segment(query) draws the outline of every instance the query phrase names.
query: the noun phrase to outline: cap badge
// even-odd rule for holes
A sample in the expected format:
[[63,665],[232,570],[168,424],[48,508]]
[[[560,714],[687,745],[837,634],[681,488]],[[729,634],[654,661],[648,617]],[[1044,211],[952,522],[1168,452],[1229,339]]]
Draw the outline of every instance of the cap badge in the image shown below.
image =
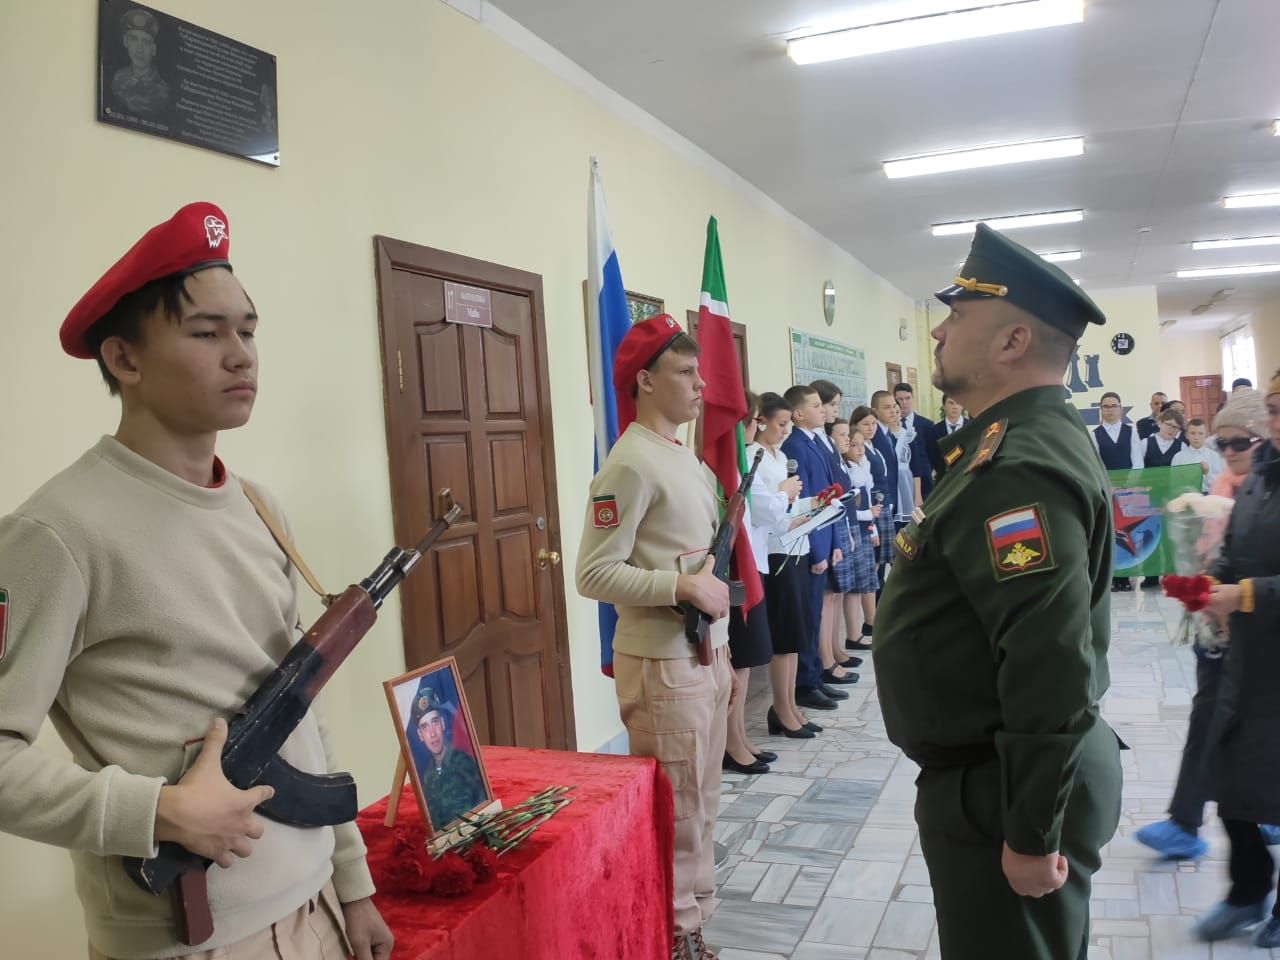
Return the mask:
[[209,215],[204,218],[204,223],[208,244],[211,249],[217,248],[221,243],[229,239],[226,223],[215,215]]
[[666,323],[669,328],[674,328],[676,325],[676,321],[671,317],[669,315],[666,319]]

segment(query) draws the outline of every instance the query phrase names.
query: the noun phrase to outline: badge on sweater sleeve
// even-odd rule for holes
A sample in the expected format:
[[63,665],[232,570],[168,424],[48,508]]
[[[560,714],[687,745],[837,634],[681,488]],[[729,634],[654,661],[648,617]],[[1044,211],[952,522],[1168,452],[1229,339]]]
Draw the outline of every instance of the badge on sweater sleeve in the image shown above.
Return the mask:
[[986,520],[986,534],[996,581],[1001,582],[1027,574],[1056,569],[1041,505],[1037,503],[1000,514]]
[[616,495],[593,496],[592,502],[594,527],[598,529],[605,529],[619,526],[619,513]]
[[7,590],[0,589],[0,660],[3,660],[6,651],[7,627],[7,620],[8,594]]

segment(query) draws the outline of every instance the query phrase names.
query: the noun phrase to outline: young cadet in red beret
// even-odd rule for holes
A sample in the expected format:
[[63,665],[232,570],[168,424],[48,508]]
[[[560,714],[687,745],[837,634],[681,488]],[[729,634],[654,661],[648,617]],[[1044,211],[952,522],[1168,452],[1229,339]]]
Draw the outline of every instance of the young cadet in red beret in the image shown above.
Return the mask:
[[[675,437],[679,426],[698,417],[704,383],[698,374],[698,347],[670,316],[662,315],[634,325],[617,348],[613,376],[622,433],[593,481],[576,574],[581,595],[615,605],[619,617],[613,643],[616,692],[632,755],[656,757],[672,782],[676,818],[674,850],[675,939],[672,960],[715,960],[703,943],[700,927],[713,911],[715,883],[712,833],[719,806],[727,708],[733,681],[727,652],[729,600],[728,586],[714,576],[706,554],[719,518],[715,476]],[[689,602],[715,619],[711,629],[715,653],[710,667],[700,666],[674,605]]]
[[[219,761],[230,717],[300,636],[296,572],[247,498],[239,479],[214,455],[218,433],[247,423],[257,389],[256,310],[230,268],[228,218],[212,203],[193,203],[147,233],[76,303],[61,328],[62,346],[73,357],[96,359],[110,392],[121,398],[121,424],[0,522],[0,829],[70,849],[94,960],[173,957],[345,957],[344,931],[361,960],[389,957],[392,937],[369,899],[374,890],[356,825],[301,829],[254,816],[272,788],[237,789],[223,777]],[[122,870],[121,857],[153,857],[161,840],[175,842],[217,863],[207,874],[214,935],[194,949],[179,942],[172,898],[143,892]],[[318,721],[311,712],[281,750],[285,759],[306,772],[326,773],[330,766]],[[47,715],[75,761],[53,757],[32,745]]]

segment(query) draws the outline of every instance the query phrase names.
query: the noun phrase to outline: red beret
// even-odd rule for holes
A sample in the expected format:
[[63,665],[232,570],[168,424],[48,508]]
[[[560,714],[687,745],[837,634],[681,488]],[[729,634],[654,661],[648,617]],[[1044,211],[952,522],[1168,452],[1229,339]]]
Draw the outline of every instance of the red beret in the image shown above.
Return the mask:
[[649,367],[684,331],[672,316],[662,314],[633,325],[620,343],[614,357],[613,376],[618,415],[618,428],[620,435],[636,418],[636,404],[633,392],[636,388],[636,376],[642,370]]
[[74,357],[91,359],[95,356],[87,344],[86,335],[92,326],[106,315],[125,296],[160,278],[175,274],[189,274],[212,266],[229,266],[229,234],[226,216],[219,207],[206,201],[185,205],[169,220],[152,228],[101,277],[69,312],[60,329],[60,339],[64,351]]

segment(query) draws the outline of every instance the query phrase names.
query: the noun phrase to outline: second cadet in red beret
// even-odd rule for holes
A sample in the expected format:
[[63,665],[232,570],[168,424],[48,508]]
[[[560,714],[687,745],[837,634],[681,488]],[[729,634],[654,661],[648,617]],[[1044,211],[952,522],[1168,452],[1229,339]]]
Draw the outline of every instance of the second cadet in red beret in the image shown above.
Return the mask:
[[[297,638],[299,603],[295,570],[249,497],[250,488],[214,454],[219,432],[248,422],[257,389],[256,309],[229,265],[229,219],[213,204],[195,202],[144,234],[79,300],[62,323],[61,344],[72,357],[95,358],[122,411],[119,425],[0,522],[0,817],[0,830],[70,849],[93,956],[188,956],[196,944],[180,935],[172,900],[140,889],[122,869],[122,857],[153,857],[159,843],[176,843],[220,866],[206,874],[214,931],[198,945],[201,951],[240,953],[244,942],[277,944],[290,957],[345,956],[343,924],[360,955],[387,955],[392,937],[369,898],[374,889],[355,824],[299,829],[254,815],[271,788],[235,789],[219,765],[229,719],[289,651]],[[307,775],[330,772],[320,728],[309,715],[288,739],[287,759]],[[72,758],[41,751],[32,744],[47,715],[51,717]],[[268,491],[253,485],[263,514],[281,515]]]
[[[592,482],[576,575],[581,595],[613,605],[617,613],[612,665],[619,705],[633,755],[652,757],[681,776],[672,778],[677,812],[674,843],[674,904],[676,937],[671,956],[691,960],[709,956],[700,932],[714,905],[713,829],[718,807],[726,739],[726,713],[733,677],[727,654],[729,599],[726,585],[712,574],[706,553],[720,519],[715,477],[677,437],[679,427],[698,416],[704,383],[698,373],[698,348],[672,317],[663,314],[632,326],[616,350],[613,375],[621,434]],[[716,619],[711,628],[713,663],[703,667],[685,636],[682,619],[671,611],[676,603],[690,603]]]

